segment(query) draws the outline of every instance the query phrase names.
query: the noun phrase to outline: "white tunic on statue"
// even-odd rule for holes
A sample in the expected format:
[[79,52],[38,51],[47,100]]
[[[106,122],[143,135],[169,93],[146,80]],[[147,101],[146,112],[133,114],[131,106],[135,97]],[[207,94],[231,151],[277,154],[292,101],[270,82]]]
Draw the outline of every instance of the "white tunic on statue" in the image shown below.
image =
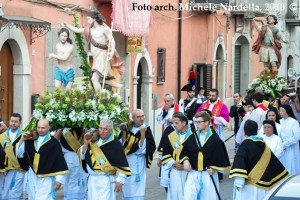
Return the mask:
[[[218,200],[218,198],[215,187],[210,176],[207,171],[199,171],[193,170],[188,173],[186,183],[185,181],[184,189],[185,193],[184,194],[184,200],[196,200],[201,199],[206,200]],[[219,193],[219,183],[218,174],[216,171],[212,176],[216,185],[216,187]],[[205,139],[205,135],[200,134],[200,141],[202,147],[204,144]]]
[[[146,157],[146,139],[145,139],[142,147],[139,143],[139,148],[135,153],[128,155],[127,154],[127,159],[132,175],[128,177],[127,176],[126,182],[123,186],[122,190],[123,192],[123,199],[126,200],[134,199],[135,200],[143,200],[145,195],[146,177],[147,162]],[[140,129],[135,127],[133,127],[131,131],[135,135]]]
[[300,173],[300,153],[299,149],[300,131],[299,122],[296,120],[290,117],[286,118],[288,119],[282,119],[281,118],[280,123],[282,126],[282,130],[280,136],[281,140],[282,139],[284,151],[282,157],[281,156],[281,161],[289,173],[292,175],[299,173]]

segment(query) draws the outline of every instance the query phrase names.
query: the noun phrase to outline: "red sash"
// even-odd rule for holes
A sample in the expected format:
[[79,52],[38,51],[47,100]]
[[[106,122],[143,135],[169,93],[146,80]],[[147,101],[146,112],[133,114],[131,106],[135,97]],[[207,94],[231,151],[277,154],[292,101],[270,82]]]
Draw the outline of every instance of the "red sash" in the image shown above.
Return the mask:
[[[217,100],[217,102],[214,106],[212,112],[212,116],[220,116],[221,111],[223,104],[221,100]],[[202,109],[209,109],[209,100],[205,101],[202,105]],[[213,121],[212,119],[213,128],[214,128],[215,130],[216,126]]]
[[[179,112],[179,104],[176,104],[175,102],[174,107],[174,113]],[[164,105],[163,110],[165,110],[165,106]]]
[[264,111],[267,111],[269,109],[262,104],[260,104],[256,107],[259,108],[260,108]]

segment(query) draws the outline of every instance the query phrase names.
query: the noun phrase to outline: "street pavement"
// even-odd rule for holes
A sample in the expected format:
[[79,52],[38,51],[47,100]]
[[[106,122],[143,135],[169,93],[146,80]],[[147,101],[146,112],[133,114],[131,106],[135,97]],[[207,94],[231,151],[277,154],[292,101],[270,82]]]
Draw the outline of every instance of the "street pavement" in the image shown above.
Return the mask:
[[[158,176],[159,172],[159,169],[156,164],[156,159],[154,159],[151,167],[147,172],[147,180],[145,196],[145,200],[165,200],[167,197],[166,193],[163,187],[160,186],[160,181]],[[220,184],[220,195],[222,200],[232,200],[233,184],[233,180],[228,178],[229,172],[230,171],[225,171],[224,174],[224,179]],[[225,143],[227,149],[230,160],[232,163],[234,156],[234,136]],[[57,194],[57,198],[58,200],[62,200],[63,198],[63,192],[61,189]],[[227,130],[225,132],[225,138],[229,138],[233,133],[233,131]],[[118,200],[122,199],[121,194],[117,194],[117,200]]]

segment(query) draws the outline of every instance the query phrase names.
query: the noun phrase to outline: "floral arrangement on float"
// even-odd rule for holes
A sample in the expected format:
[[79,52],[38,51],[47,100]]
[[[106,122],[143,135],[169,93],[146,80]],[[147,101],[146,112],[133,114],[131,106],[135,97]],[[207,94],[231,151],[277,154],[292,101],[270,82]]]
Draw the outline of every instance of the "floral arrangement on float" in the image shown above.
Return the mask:
[[274,78],[271,74],[269,69],[267,68],[265,68],[263,72],[259,75],[248,85],[247,94],[250,96],[254,93],[257,88],[260,88],[263,92],[265,96],[270,97],[274,99],[282,96],[284,91],[287,90],[288,86],[287,81],[286,79],[282,77],[278,77],[278,75],[277,74]]
[[118,94],[113,94],[104,88],[100,93],[95,93],[92,87],[87,88],[89,89],[83,90],[77,88],[66,91],[56,90],[52,93],[47,91],[45,95],[40,97],[35,105],[35,108],[33,112],[33,118],[27,127],[23,130],[30,131],[36,128],[37,121],[45,117],[49,122],[51,128],[64,127],[98,128],[99,123],[102,119],[109,118],[114,122],[114,130],[118,129],[119,123],[128,122],[129,120],[129,113],[128,109],[122,101],[122,97]]

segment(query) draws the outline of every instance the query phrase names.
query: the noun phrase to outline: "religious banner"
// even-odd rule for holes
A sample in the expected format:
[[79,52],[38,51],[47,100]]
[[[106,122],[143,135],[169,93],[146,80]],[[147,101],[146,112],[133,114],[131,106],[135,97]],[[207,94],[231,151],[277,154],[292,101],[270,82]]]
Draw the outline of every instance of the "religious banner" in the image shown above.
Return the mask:
[[144,36],[148,35],[151,17],[151,9],[146,9],[147,7],[151,8],[151,0],[112,0],[112,7],[113,9],[112,14],[113,24],[113,28],[118,30],[122,33],[127,36]]

